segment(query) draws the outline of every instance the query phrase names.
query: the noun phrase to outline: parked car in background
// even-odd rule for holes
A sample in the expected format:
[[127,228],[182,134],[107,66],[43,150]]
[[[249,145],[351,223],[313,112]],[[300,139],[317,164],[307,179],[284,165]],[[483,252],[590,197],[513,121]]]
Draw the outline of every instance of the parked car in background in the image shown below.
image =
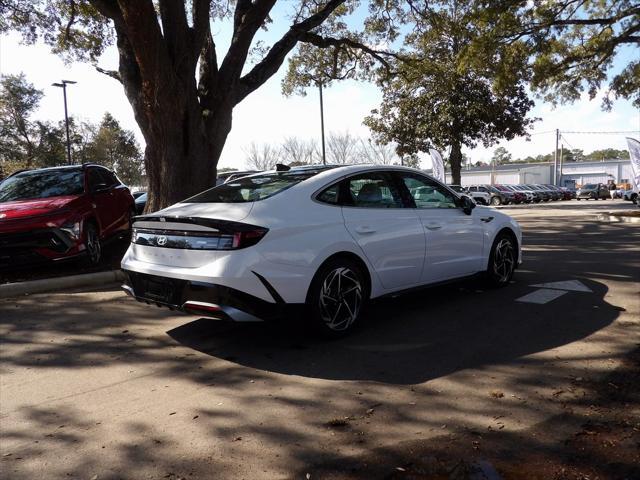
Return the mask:
[[140,191],[132,192],[132,197],[133,195],[134,200],[139,198],[141,196],[147,193],[143,190]]
[[132,242],[121,264],[126,276],[125,292],[139,301],[180,310],[191,314],[237,321],[261,321],[279,317],[291,309],[303,309],[305,314],[299,318],[325,335],[335,336],[348,332],[358,324],[364,307],[370,299],[482,273],[490,285],[507,287],[521,258],[521,229],[515,220],[496,210],[477,206],[467,197],[462,197],[443,184],[417,170],[403,167],[354,165],[299,170],[295,168],[266,172],[223,184],[153,214],[137,218],[133,227]]
[[142,195],[139,196],[135,198],[135,211],[136,215],[141,215],[143,212],[146,206],[147,198],[147,192],[142,192]]
[[257,170],[249,170],[245,171],[238,171],[224,172],[217,175],[216,180],[216,186],[221,184],[226,183],[235,179],[254,174],[260,172]]
[[561,191],[562,191],[565,193],[565,197],[569,197],[566,199],[575,199],[576,197],[576,190],[572,188],[566,187],[559,187]]
[[128,233],[134,211],[134,200],[128,189],[113,172],[99,165],[85,164],[86,165],[60,167],[21,171],[10,176],[0,183],[0,265],[16,265],[46,260],[59,260],[84,255],[93,265],[101,260],[103,242],[116,236]]
[[622,198],[627,201],[635,202],[635,200],[638,196],[637,192],[631,189],[632,190],[624,190],[622,193]]
[[543,199],[542,195],[539,191],[531,189],[525,185],[510,185],[510,187],[520,191],[524,193],[527,197],[527,203],[539,203]]
[[490,201],[491,195],[485,192],[481,192],[477,191],[471,192],[466,188],[458,185],[449,185],[453,190],[460,194],[468,196],[474,200],[478,204],[488,206]]
[[501,205],[505,205],[510,204],[513,198],[513,194],[509,192],[503,192],[497,189],[490,185],[472,185],[467,188],[470,193],[477,192],[484,192],[490,195],[490,199],[489,204],[495,206]]
[[601,199],[605,200],[610,198],[609,190],[607,186],[601,183],[595,184],[588,184],[584,185],[578,189],[576,198],[579,200],[583,199],[587,200],[591,199],[596,200]]
[[555,200],[566,200],[570,199],[568,195],[557,186],[556,185],[548,184],[542,185],[547,188],[552,194],[552,199]]
[[552,195],[550,191],[540,185],[534,184],[528,184],[525,186],[537,192],[540,196],[542,201],[549,201],[552,199]]
[[532,195],[528,195],[516,188],[512,185],[506,185],[502,184],[500,185],[496,185],[496,188],[500,189],[504,191],[504,190],[514,193],[514,203],[518,204],[525,203],[530,203],[532,200]]

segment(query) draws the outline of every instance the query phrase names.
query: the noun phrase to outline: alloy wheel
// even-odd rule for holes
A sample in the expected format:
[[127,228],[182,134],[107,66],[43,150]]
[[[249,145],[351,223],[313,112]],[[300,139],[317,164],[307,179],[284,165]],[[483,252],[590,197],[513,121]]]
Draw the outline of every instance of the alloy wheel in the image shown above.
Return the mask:
[[100,241],[97,230],[93,225],[89,224],[86,231],[86,248],[90,263],[92,264],[96,264],[100,261],[101,255],[101,246]]
[[363,287],[358,275],[352,270],[346,267],[340,267],[330,271],[326,276],[322,284],[319,297],[319,307],[320,317],[328,328],[333,331],[343,331],[348,329],[357,319],[362,306]]
[[515,267],[514,249],[511,241],[507,238],[502,238],[497,244],[495,248],[494,255],[493,270],[498,283],[504,283],[509,280]]

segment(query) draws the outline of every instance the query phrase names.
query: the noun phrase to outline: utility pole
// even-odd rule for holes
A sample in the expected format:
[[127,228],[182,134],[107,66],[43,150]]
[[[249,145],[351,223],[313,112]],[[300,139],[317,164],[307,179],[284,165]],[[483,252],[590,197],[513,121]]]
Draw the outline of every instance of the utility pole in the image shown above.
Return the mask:
[[554,160],[553,182],[554,185],[557,185],[557,181],[558,159],[559,134],[559,129],[556,129],[556,139],[555,143]]
[[325,137],[324,124],[323,93],[322,82],[318,82],[319,91],[320,107],[321,131],[322,158],[323,165],[326,165]]
[[78,82],[66,80],[62,80],[61,83],[53,83],[52,86],[59,87],[63,89],[64,106],[65,120],[66,136],[67,150],[67,162],[70,166],[72,162],[71,157],[70,137],[69,130],[68,112],[67,103],[67,99],[66,90],[67,84],[75,84]]
[[561,144],[560,149],[559,169],[558,184],[559,182],[561,187],[562,185],[562,177],[563,157],[563,144]]

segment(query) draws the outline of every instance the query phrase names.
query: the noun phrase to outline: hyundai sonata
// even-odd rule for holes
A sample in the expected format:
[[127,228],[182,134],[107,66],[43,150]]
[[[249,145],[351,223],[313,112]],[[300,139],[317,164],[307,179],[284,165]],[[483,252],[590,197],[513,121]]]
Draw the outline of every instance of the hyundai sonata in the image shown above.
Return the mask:
[[258,321],[279,317],[295,306],[306,309],[305,320],[322,333],[336,336],[356,326],[367,302],[371,299],[413,288],[445,282],[481,273],[495,286],[507,285],[521,259],[521,230],[515,220],[493,209],[475,206],[472,201],[417,170],[401,167],[358,166],[289,168],[283,166],[277,170],[256,174],[220,185],[151,215],[137,217],[133,227],[132,242],[121,264],[127,279],[123,289],[137,300],[194,314],[238,321]]

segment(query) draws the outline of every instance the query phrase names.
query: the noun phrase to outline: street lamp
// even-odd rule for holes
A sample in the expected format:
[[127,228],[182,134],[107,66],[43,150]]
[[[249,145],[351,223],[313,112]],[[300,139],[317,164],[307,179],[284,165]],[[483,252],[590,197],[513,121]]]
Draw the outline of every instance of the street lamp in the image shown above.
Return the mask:
[[322,83],[319,81],[318,84],[319,90],[320,108],[321,130],[322,155],[323,165],[326,165],[325,139],[324,124],[323,94]]
[[67,158],[68,164],[71,164],[71,151],[70,142],[69,127],[68,116],[67,101],[66,88],[67,84],[75,84],[78,82],[67,80],[62,80],[61,83],[53,83],[52,86],[59,87],[63,89],[64,104],[65,120],[66,133],[67,151]]

